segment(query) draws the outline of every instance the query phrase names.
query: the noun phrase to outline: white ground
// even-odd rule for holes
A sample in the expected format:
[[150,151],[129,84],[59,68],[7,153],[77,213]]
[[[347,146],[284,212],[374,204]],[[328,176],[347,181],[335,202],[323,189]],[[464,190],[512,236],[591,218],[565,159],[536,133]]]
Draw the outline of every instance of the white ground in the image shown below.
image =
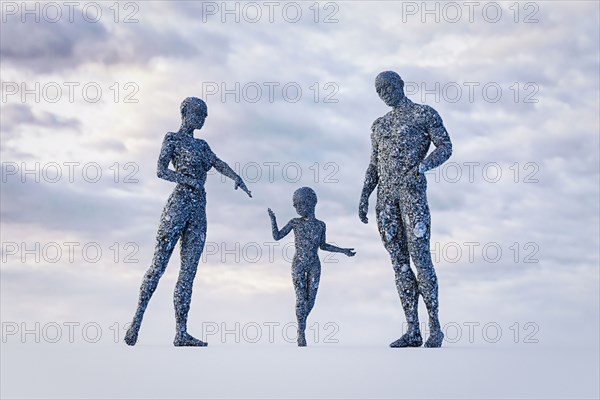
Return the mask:
[[599,398],[599,357],[597,344],[592,349],[555,347],[539,344],[523,344],[515,346],[473,345],[449,345],[441,349],[390,349],[383,346],[345,346],[338,344],[318,344],[301,350],[290,344],[218,344],[196,349],[140,344],[133,348],[120,344],[9,344],[2,344],[1,398],[158,398],[362,398],[537,398],[542,399]]

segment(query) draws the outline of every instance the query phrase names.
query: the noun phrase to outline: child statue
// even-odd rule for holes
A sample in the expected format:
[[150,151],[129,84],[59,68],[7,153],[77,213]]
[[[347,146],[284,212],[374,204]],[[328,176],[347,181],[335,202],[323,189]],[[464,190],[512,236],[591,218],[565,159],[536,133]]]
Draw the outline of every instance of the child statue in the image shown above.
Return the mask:
[[298,326],[298,335],[297,342],[300,347],[306,347],[305,331],[307,318],[314,305],[320,279],[321,267],[318,252],[319,248],[326,251],[342,253],[348,256],[355,256],[354,248],[342,248],[326,243],[326,224],[315,217],[315,207],[317,203],[317,196],[313,189],[306,187],[302,187],[294,192],[293,199],[293,205],[300,217],[291,219],[280,231],[278,228],[275,215],[269,207],[268,211],[271,221],[274,240],[280,240],[293,230],[295,238],[295,253],[292,263],[292,278],[296,294],[296,314]]

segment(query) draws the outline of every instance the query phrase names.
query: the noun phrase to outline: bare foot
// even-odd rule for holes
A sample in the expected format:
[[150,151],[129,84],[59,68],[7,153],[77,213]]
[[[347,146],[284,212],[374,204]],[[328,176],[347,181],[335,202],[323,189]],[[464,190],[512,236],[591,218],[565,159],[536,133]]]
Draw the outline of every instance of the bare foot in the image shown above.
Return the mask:
[[207,343],[202,341],[190,335],[186,332],[181,334],[177,334],[173,342],[174,346],[178,346],[178,347],[182,346],[199,347],[205,347],[209,344]]
[[124,340],[125,343],[130,346],[134,346],[136,343],[138,338],[138,334],[139,328],[132,324],[127,331]]
[[390,347],[394,348],[415,347],[420,347],[423,343],[420,333],[412,333],[408,332],[398,339],[390,344]]
[[444,335],[441,330],[436,330],[438,331],[432,331],[430,335],[424,346],[424,347],[431,348],[437,348],[441,347],[443,341]]
[[307,345],[305,335],[305,333],[299,331],[298,333],[298,337],[297,342],[299,347],[306,347]]

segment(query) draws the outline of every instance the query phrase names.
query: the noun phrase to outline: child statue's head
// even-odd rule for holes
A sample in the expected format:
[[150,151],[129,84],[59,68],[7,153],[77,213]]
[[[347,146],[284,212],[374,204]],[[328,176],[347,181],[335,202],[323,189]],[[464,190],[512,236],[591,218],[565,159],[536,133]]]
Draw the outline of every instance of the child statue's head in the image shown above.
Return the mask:
[[303,217],[307,217],[314,216],[315,207],[317,203],[317,198],[316,194],[312,188],[306,187],[301,187],[294,192],[293,199],[293,205],[299,215]]

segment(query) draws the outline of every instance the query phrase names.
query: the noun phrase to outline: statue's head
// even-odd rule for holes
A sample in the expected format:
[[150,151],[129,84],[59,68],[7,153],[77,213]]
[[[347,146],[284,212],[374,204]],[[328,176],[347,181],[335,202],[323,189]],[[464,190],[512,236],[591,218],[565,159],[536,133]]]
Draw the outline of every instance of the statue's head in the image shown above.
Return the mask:
[[181,104],[180,109],[182,120],[182,124],[190,128],[195,129],[201,129],[204,124],[205,120],[208,115],[206,103],[201,99],[194,97],[187,97]]
[[314,215],[315,207],[317,203],[317,198],[316,194],[312,188],[306,187],[301,187],[294,192],[293,197],[293,205],[300,216],[305,217],[309,217]]
[[404,82],[396,72],[392,71],[386,71],[379,73],[375,80],[375,88],[380,98],[390,107],[394,107],[400,104],[401,100],[405,97],[403,87],[404,89]]

